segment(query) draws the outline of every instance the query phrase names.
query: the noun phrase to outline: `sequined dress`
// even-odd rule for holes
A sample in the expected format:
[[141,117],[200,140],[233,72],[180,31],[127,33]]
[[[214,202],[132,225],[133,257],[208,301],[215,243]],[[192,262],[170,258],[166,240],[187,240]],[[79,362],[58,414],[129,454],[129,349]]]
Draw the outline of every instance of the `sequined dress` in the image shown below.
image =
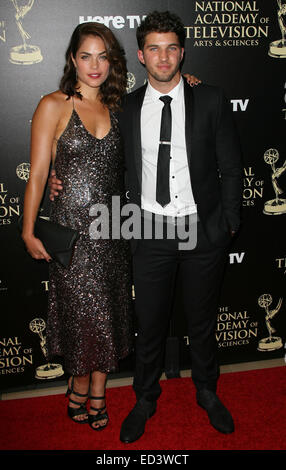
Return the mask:
[[52,204],[50,219],[59,223],[79,230],[80,236],[76,244],[71,266],[67,269],[53,261],[50,265],[49,292],[47,323],[47,345],[48,357],[60,356],[64,358],[66,372],[73,375],[84,375],[95,370],[107,373],[117,369],[119,360],[128,355],[133,347],[132,306],[129,244],[122,238],[112,239],[112,235],[103,239],[96,239],[96,233],[101,227],[94,228],[92,222],[96,222],[96,205],[101,203],[110,215],[115,198],[117,206],[119,199],[124,204],[124,170],[119,131],[115,115],[110,113],[111,129],[103,139],[96,139],[85,127],[74,107],[72,114],[66,129],[58,140],[55,167],[57,177],[63,181],[63,189]]

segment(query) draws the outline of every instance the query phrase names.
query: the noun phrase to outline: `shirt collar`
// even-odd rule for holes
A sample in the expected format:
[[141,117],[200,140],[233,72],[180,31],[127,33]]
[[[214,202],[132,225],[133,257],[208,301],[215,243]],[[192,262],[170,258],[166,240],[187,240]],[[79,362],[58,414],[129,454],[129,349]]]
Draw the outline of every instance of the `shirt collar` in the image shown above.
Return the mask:
[[[178,100],[182,93],[184,84],[183,83],[183,79],[181,75],[179,83],[166,95],[170,96],[174,101]],[[158,101],[161,96],[165,96],[166,94],[160,92],[153,87],[152,86],[148,80],[147,90],[146,91],[151,99],[154,101]]]

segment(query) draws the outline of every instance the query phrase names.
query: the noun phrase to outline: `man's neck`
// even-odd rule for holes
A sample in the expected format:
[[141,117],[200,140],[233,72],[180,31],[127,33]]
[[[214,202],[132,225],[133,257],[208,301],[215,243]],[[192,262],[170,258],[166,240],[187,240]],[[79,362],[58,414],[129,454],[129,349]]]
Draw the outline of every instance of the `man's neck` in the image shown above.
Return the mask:
[[166,82],[159,81],[153,78],[152,76],[148,75],[148,79],[151,86],[158,91],[163,94],[168,94],[171,90],[177,86],[180,81],[181,77],[181,73],[179,71],[170,81]]

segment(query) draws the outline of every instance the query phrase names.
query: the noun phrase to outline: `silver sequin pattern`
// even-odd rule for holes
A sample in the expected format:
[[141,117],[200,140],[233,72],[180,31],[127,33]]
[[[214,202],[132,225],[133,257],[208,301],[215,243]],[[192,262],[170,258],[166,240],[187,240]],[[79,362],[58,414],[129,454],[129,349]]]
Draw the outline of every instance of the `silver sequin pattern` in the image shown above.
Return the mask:
[[49,270],[49,291],[47,325],[47,341],[48,357],[63,356],[66,373],[74,375],[84,375],[95,370],[107,373],[118,369],[119,360],[127,356],[133,349],[133,319],[129,243],[123,239],[91,239],[89,232],[90,225],[93,219],[90,215],[90,208],[95,204],[104,204],[111,212],[112,196],[120,196],[120,200],[124,203],[124,168],[120,137],[116,117],[111,113],[111,129],[103,139],[97,139],[85,128],[77,112],[74,108],[68,124],[58,141],[55,165],[56,175],[63,181],[63,189],[52,204],[50,219],[59,223],[79,230],[80,237],[76,244],[71,266],[67,269],[52,261]]

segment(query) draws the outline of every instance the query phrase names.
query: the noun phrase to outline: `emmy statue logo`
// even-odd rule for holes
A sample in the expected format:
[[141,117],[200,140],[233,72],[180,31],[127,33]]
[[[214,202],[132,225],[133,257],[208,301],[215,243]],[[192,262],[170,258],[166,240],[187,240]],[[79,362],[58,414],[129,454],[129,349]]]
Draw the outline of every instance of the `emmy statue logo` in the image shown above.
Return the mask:
[[272,57],[277,58],[286,58],[286,3],[282,3],[282,0],[277,0],[278,8],[278,13],[277,11],[278,18],[278,22],[281,32],[282,38],[278,40],[272,42],[270,45],[268,54]]
[[133,73],[129,72],[127,74],[127,85],[126,89],[127,93],[130,93],[133,87],[135,86],[136,82],[135,75]]
[[264,154],[264,160],[267,164],[271,165],[272,171],[271,180],[272,178],[272,184],[275,194],[276,198],[265,202],[264,207],[263,213],[267,215],[280,215],[286,213],[286,200],[278,196],[284,192],[278,185],[277,180],[286,170],[286,159],[281,167],[277,168],[276,169],[275,164],[279,158],[279,152],[275,149],[268,149]]
[[[60,364],[48,363],[40,366],[36,368],[35,378],[42,380],[54,379],[63,375],[64,373],[62,366]],[[29,327],[32,332],[38,334],[40,338],[40,344],[42,352],[45,358],[47,357],[46,340],[45,335],[44,337],[43,332],[46,328],[45,321],[41,318],[35,318],[30,322]]]
[[276,331],[272,326],[270,322],[273,318],[279,311],[281,307],[282,303],[282,299],[280,298],[275,309],[269,310],[269,308],[272,302],[272,296],[269,294],[262,294],[258,300],[258,304],[260,307],[265,309],[266,316],[265,317],[265,321],[269,336],[260,340],[258,346],[257,350],[264,352],[273,351],[279,349],[283,346],[281,338],[273,335]]
[[11,48],[10,53],[10,62],[14,64],[26,65],[30,65],[36,63],[41,62],[43,58],[39,47],[34,45],[27,44],[27,40],[31,37],[28,32],[24,30],[23,26],[21,21],[28,12],[33,6],[35,0],[25,0],[24,5],[19,6],[19,4],[17,4],[23,0],[11,0],[13,4],[16,11],[15,16],[17,26],[20,34],[22,38],[23,44],[18,45]]
[[17,178],[24,180],[26,183],[29,179],[30,169],[30,163],[21,163],[23,164],[19,164],[16,168],[16,175],[19,177]]

